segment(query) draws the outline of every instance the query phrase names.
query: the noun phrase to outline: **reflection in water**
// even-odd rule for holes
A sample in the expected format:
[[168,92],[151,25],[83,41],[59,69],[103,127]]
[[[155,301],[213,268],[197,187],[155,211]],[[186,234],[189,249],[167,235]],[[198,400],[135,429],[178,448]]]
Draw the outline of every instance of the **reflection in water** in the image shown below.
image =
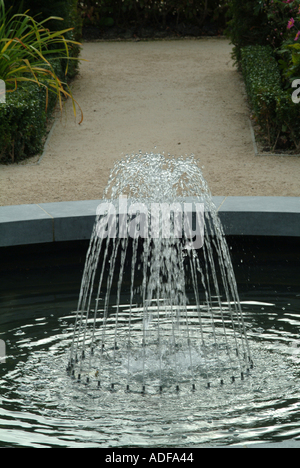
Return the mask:
[[[154,447],[189,447],[263,441],[277,441],[300,436],[300,410],[299,406],[300,360],[300,297],[297,290],[281,290],[276,286],[276,293],[269,288],[255,289],[255,294],[251,291],[239,291],[255,366],[246,380],[227,381],[223,386],[213,381],[209,389],[204,384],[192,392],[189,385],[183,385],[178,393],[173,387],[161,393],[156,391],[141,395],[140,391],[127,392],[117,386],[113,392],[106,386],[85,385],[69,378],[66,373],[67,355],[73,339],[74,313],[69,314],[78,292],[65,297],[61,294],[53,297],[30,297],[29,293],[24,304],[15,302],[13,308],[8,299],[1,307],[1,312],[11,310],[11,324],[0,329],[7,343],[8,358],[6,364],[0,367],[1,402],[0,413],[0,439],[2,445],[16,446],[121,447],[127,446]],[[32,318],[22,319],[30,309]]]

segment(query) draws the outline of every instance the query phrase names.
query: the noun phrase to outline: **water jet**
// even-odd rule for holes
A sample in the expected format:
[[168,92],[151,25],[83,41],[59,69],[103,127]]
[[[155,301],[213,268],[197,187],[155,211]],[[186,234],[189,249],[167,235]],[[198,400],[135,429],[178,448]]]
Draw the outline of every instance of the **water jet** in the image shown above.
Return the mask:
[[[127,156],[116,164],[112,171],[104,194],[103,203],[99,204],[83,275],[67,372],[86,376],[89,382],[96,373],[107,388],[141,389],[142,394],[172,388],[179,391],[183,384],[195,391],[196,385],[209,389],[216,382],[234,381],[237,375],[242,381],[253,366],[252,359],[232,265],[222,226],[199,165],[194,157],[178,158],[151,153]],[[120,302],[123,289],[128,292],[128,304]]]

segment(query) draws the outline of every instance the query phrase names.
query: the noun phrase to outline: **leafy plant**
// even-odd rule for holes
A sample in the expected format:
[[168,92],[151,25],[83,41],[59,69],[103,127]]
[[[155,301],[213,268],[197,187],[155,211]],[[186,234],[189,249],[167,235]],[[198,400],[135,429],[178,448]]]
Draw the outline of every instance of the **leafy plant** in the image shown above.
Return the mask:
[[280,58],[278,61],[281,69],[283,80],[285,83],[286,88],[289,88],[292,81],[300,77],[300,0],[294,0],[289,2],[289,4],[284,6],[289,8],[288,13],[285,17],[285,32],[281,46],[276,51]]
[[[110,3],[112,2],[92,1],[88,1],[84,2],[81,2],[78,6],[84,24],[89,24],[99,26],[111,26],[114,24],[114,20],[112,16],[113,9]],[[124,4],[125,8],[126,8],[126,3]]]
[[[71,28],[60,31],[51,32],[44,24],[50,20],[62,20],[62,18],[54,17],[38,22],[30,16],[26,12],[22,14],[18,13],[10,17],[8,13],[5,9],[4,1],[0,0],[0,77],[6,84],[7,92],[13,92],[17,89],[18,83],[27,82],[34,82],[40,87],[44,87],[46,91],[46,109],[48,104],[48,91],[53,92],[58,98],[61,111],[62,109],[62,98],[70,97],[72,100],[74,115],[76,116],[76,102],[67,83],[62,80],[55,71],[50,59],[51,57],[57,60],[64,58],[68,58],[65,73],[67,73],[68,62],[70,58],[69,53],[69,48],[71,44],[78,44],[78,42],[65,38],[65,35]],[[83,115],[81,110],[81,123]]]
[[268,45],[267,37],[270,29],[266,12],[264,9],[264,5],[267,0],[228,0],[227,23],[227,27],[225,31],[226,34],[230,39],[233,46],[233,51],[232,55],[236,62],[239,63],[241,59],[241,49],[246,46],[251,45]]
[[281,76],[278,64],[271,46],[247,46],[241,49],[241,66],[248,96],[255,118],[262,130],[263,134],[267,136],[269,146],[274,150],[278,147],[286,149],[291,148],[293,145],[298,153],[300,149],[300,125],[297,106],[292,102],[290,89],[286,90],[282,89],[281,82]]
[[280,48],[284,41],[288,39],[289,35],[288,22],[298,9],[299,5],[299,0],[268,0],[268,2],[264,2],[264,11],[267,17],[269,29],[266,39],[268,43],[272,48],[276,49]]
[[[14,162],[23,158],[36,154],[42,150],[42,144],[43,138],[46,132],[46,114],[44,102],[46,93],[44,88],[38,86],[28,81],[19,86],[16,91],[7,95],[6,101],[5,105],[0,104],[0,160]],[[49,112],[55,104],[55,97],[51,94],[49,97]]]
[[81,39],[82,35],[81,27],[82,23],[78,9],[78,7],[83,1],[75,0],[21,0],[17,2],[10,0],[3,0],[7,10],[9,9],[11,16],[17,13],[23,13],[28,10],[28,14],[36,20],[40,22],[51,17],[53,18],[58,17],[63,18],[63,21],[59,21],[52,19],[46,24],[51,31],[56,31],[71,28],[73,29],[64,35],[68,39],[72,39],[78,41]]

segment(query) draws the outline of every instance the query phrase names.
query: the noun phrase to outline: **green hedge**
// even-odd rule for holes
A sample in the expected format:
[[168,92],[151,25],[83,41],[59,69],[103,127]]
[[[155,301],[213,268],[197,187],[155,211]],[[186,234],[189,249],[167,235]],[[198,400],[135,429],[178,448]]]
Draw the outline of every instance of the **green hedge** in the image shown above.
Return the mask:
[[292,89],[287,90],[283,90],[281,84],[281,76],[279,68],[272,49],[270,46],[247,46],[241,49],[241,66],[248,96],[257,121],[265,135],[267,136],[269,145],[274,149],[279,148],[286,149],[294,146],[299,152],[300,134],[299,107],[292,100]]
[[250,45],[268,45],[267,39],[270,33],[271,24],[268,21],[268,17],[264,7],[268,0],[228,0],[227,25],[225,33],[230,39],[233,45],[233,56],[236,61],[239,62],[241,58],[241,48]]
[[[52,20],[46,23],[46,25],[52,32],[69,28],[73,28],[73,30],[65,34],[66,39],[80,41],[82,36],[82,21],[80,13],[77,8],[78,0],[23,0],[20,2],[14,2],[13,7],[11,0],[4,0],[7,12],[10,8],[11,15],[18,13],[24,13],[28,10],[28,15],[32,17],[39,22],[44,20],[52,16],[63,18],[63,21],[59,20]],[[70,79],[74,78],[78,72],[78,60],[69,60],[67,78]],[[80,47],[76,45],[73,45],[69,55],[72,57],[78,57],[80,51]],[[62,60],[61,65],[63,71],[66,67],[66,60]]]
[[[16,162],[28,157],[35,155],[42,151],[43,147],[43,138],[46,134],[46,125],[47,119],[53,111],[57,100],[56,94],[52,92],[48,91],[48,105],[46,110],[46,88],[31,82],[21,82],[18,86],[15,92],[6,92],[6,104],[0,104],[0,162]],[[55,72],[60,79],[63,79],[60,60],[51,59],[51,64]]]
[[13,162],[35,155],[42,151],[43,146],[42,142],[46,132],[46,125],[47,115],[50,115],[56,103],[56,97],[54,93],[49,92],[48,109],[46,113],[46,89],[33,83],[27,82],[18,87],[16,91],[6,94],[6,104],[0,104],[0,162]]
[[6,11],[10,10],[12,15],[18,13],[25,13],[25,11],[29,10],[28,15],[35,18],[39,22],[45,20],[51,16],[62,17],[63,21],[52,20],[49,24],[50,29],[54,31],[74,27],[73,33],[75,40],[79,40],[81,36],[81,19],[77,9],[78,0],[23,0],[19,2],[13,2],[10,0],[4,0]]
[[227,7],[228,0],[127,0],[83,0],[77,4],[81,11],[85,24],[92,24],[101,27],[117,26],[125,28],[155,26],[156,28],[163,27],[170,23],[188,23],[196,26],[201,27],[207,19],[213,20],[218,25],[225,26],[225,11]]

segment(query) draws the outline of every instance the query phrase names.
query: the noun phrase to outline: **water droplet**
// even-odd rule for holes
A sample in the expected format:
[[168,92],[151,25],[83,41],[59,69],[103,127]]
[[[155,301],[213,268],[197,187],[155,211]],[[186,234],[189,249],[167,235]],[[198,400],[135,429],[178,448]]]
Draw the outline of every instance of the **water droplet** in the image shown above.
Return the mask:
[[[185,158],[161,154],[143,154],[140,149],[137,154],[133,154],[116,163],[111,172],[102,199],[111,203],[119,202],[121,196],[126,195],[131,204],[140,203],[140,208],[124,218],[128,236],[120,242],[114,237],[109,250],[92,237],[84,274],[86,279],[82,284],[79,307],[82,312],[82,324],[74,329],[76,341],[84,349],[86,356],[90,355],[90,344],[94,339],[99,341],[91,359],[80,359],[78,365],[82,374],[90,372],[86,366],[92,365],[94,357],[101,368],[101,381],[118,382],[125,378],[124,389],[130,378],[130,389],[136,384],[146,397],[151,393],[151,384],[156,393],[162,379],[174,375],[178,381],[171,388],[181,388],[181,382],[188,383],[202,369],[203,353],[212,353],[210,373],[217,375],[219,369],[215,359],[216,348],[212,332],[216,313],[207,318],[207,310],[220,309],[219,291],[224,289],[228,302],[236,305],[238,300],[228,249],[216,208],[212,201],[207,184],[200,169],[200,165],[193,155]],[[188,235],[182,236],[184,220],[183,211],[187,199],[193,199],[194,204],[204,205],[210,215],[209,222],[215,232],[213,243],[209,235],[204,237],[205,248],[195,248]],[[156,236],[148,237],[148,229],[141,243],[129,235],[128,228],[134,225],[136,214],[141,211],[141,204],[145,204],[145,219],[152,221],[151,213],[152,205],[158,206],[161,222]],[[224,322],[230,331],[226,339],[234,350],[245,338],[238,331],[233,339],[232,329],[239,330],[240,310],[232,314],[228,307],[223,308]],[[221,346],[218,350],[222,361],[230,367],[228,350]],[[202,341],[203,347],[199,346],[199,323],[202,319],[205,323]],[[93,297],[97,292],[103,296],[103,308],[99,308],[98,299]],[[187,281],[194,297],[190,304],[186,291]],[[128,294],[125,304],[120,303],[124,286]],[[95,314],[90,313],[95,298],[98,307]],[[174,234],[176,218],[181,236]],[[127,250],[130,267],[125,269]],[[142,218],[139,214],[139,225],[141,233]],[[228,330],[220,328],[220,335]],[[221,344],[224,337],[217,335]],[[167,208],[166,213],[162,209],[163,203]],[[190,248],[183,250],[187,242]],[[82,333],[84,337],[79,339],[78,333]],[[130,334],[130,346],[126,345]],[[114,345],[117,339],[118,348]],[[163,232],[166,226],[169,230]]]

